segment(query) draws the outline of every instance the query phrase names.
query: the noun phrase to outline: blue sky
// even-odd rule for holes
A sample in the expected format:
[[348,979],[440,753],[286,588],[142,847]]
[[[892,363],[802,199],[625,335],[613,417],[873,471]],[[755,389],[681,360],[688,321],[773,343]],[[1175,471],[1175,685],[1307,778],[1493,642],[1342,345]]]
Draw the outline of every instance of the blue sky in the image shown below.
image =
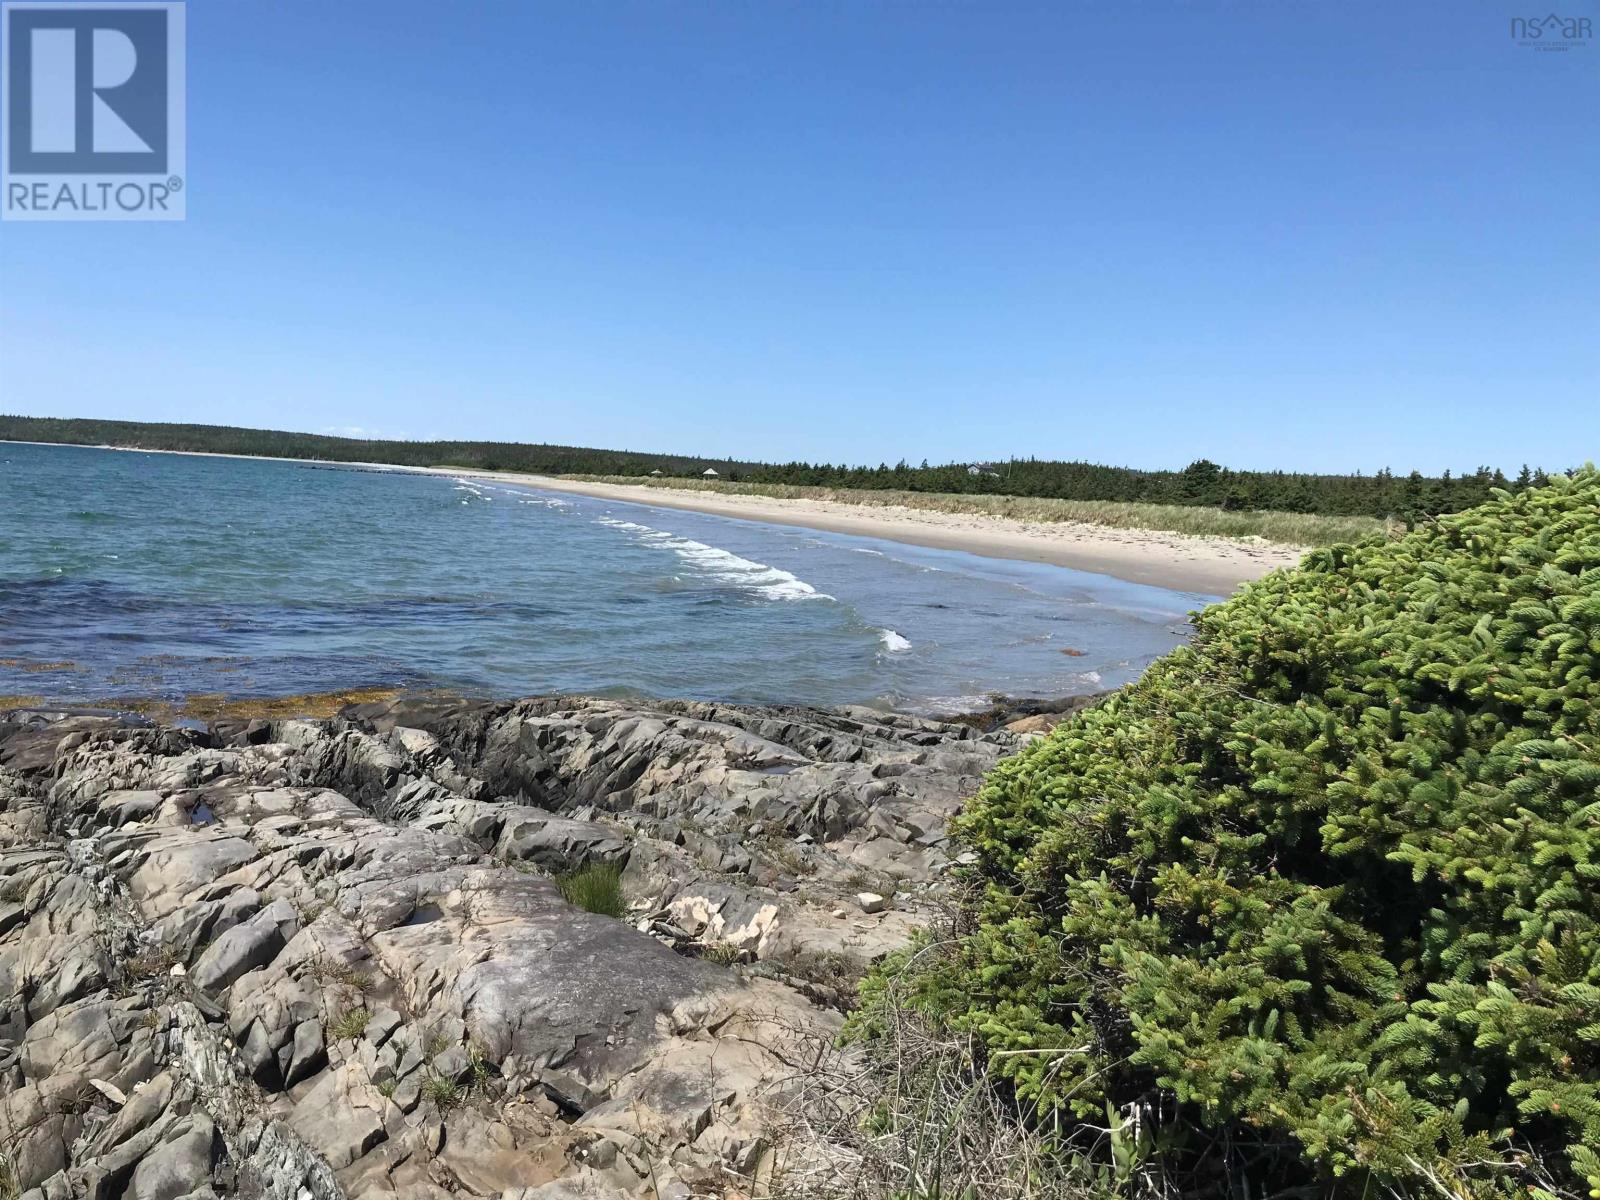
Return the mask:
[[[191,0],[187,223],[0,224],[0,411],[544,441],[747,457],[910,462],[1030,455],[1170,467],[1204,456],[1235,466],[1326,470],[1562,466],[1600,453],[1600,42],[1558,55],[1516,46],[1508,32],[1520,0],[991,4],[897,0],[820,3],[416,3],[411,0]],[[1595,0],[1562,0],[1564,9],[1598,18]]]

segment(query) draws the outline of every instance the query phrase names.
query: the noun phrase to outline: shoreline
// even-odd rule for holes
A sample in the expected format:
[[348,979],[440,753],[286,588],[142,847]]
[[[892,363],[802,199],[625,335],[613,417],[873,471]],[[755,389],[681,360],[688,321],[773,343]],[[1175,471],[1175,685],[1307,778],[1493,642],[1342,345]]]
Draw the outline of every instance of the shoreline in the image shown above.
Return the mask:
[[234,722],[332,719],[364,705],[391,704],[509,707],[530,702],[591,702],[600,704],[679,705],[714,705],[744,710],[820,714],[875,713],[884,718],[906,719],[947,726],[966,726],[985,733],[1005,729],[1023,732],[1040,732],[1113,694],[1117,689],[1044,696],[1009,696],[993,691],[981,707],[939,713],[911,706],[878,707],[863,704],[779,703],[748,703],[669,695],[624,697],[584,691],[497,695],[462,692],[451,689],[374,686],[301,694],[238,696],[221,693],[199,693],[179,698],[127,695],[65,701],[39,695],[0,695],[0,723],[28,717],[65,718],[90,717],[208,729]]
[[1121,529],[1076,522],[1034,522],[977,514],[955,514],[893,506],[870,508],[835,501],[678,491],[636,485],[590,482],[522,473],[422,468],[401,468],[454,477],[503,482],[652,507],[686,510],[721,517],[806,528],[1007,560],[1032,562],[1106,575],[1128,582],[1220,597],[1278,567],[1297,565],[1305,550],[1268,544],[1154,531]]
[[642,485],[590,482],[532,473],[444,467],[422,467],[351,460],[329,460],[56,443],[15,442],[21,444],[292,463],[309,466],[346,467],[500,482],[656,508],[685,510],[732,519],[805,528],[1007,560],[1031,562],[1110,576],[1124,581],[1177,591],[1222,597],[1278,568],[1297,564],[1304,550],[1263,542],[1108,527],[1084,523],[1026,521],[980,514],[956,514],[889,506],[871,508],[821,499],[788,499],[650,488]]

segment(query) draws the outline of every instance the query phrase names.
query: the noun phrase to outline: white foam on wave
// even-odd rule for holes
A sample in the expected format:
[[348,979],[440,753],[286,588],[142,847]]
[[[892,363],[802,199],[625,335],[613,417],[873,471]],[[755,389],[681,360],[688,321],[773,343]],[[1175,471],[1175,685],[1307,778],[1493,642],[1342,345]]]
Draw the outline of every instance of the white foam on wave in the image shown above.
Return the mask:
[[993,707],[995,702],[993,694],[971,694],[969,695],[941,696],[928,696],[915,706],[919,711],[939,715],[956,715],[983,711]]
[[849,547],[852,552],[878,556],[884,556],[884,552],[879,550],[863,547]]
[[479,485],[486,490],[500,492],[515,497],[521,503],[552,508],[563,508],[570,507],[570,501],[557,497],[531,494],[525,489],[479,481]]
[[519,503],[557,509],[571,507],[571,502],[563,498],[533,494],[524,489],[494,484],[479,480],[475,481],[464,477],[451,477],[454,486],[452,490],[469,493],[473,497],[492,501],[491,492],[499,492],[517,499]]
[[835,600],[789,572],[744,558],[729,551],[631,522],[608,517],[599,517],[600,524],[631,534],[639,544],[670,551],[706,578],[754,592],[772,600]]
[[880,637],[886,650],[891,653],[900,653],[912,649],[912,643],[902,635],[891,629],[885,628],[880,631]]

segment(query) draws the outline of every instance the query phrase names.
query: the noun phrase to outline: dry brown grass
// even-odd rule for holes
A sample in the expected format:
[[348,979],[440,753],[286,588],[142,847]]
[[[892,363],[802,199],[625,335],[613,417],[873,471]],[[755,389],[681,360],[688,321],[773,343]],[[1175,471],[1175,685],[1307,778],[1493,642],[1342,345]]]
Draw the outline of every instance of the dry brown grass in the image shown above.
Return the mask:
[[851,505],[990,516],[1030,522],[1070,523],[1234,539],[1256,538],[1288,546],[1307,547],[1343,542],[1386,531],[1386,523],[1373,518],[1330,516],[1268,511],[1228,511],[1203,507],[975,494],[928,493],[898,490],[852,489],[670,478],[570,475],[569,479],[718,494],[818,500]]
[[1104,1130],[1081,1125],[1069,1139],[1057,1123],[1018,1111],[977,1062],[970,1038],[939,1031],[893,995],[873,1016],[881,1024],[878,1036],[864,1044],[823,1049],[789,1084],[773,1136],[782,1163],[769,1195],[794,1200],[1172,1200],[1173,1191],[1145,1147],[1135,1148],[1123,1118],[1109,1113]]

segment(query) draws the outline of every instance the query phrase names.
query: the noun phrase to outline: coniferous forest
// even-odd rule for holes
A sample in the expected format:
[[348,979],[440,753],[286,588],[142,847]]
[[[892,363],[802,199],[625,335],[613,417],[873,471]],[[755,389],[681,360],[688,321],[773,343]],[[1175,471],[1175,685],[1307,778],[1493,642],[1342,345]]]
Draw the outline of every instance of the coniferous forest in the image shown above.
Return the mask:
[[802,462],[772,463],[530,443],[374,440],[223,426],[0,416],[0,439],[416,466],[445,466],[557,474],[698,476],[709,467],[726,480],[744,482],[1149,503],[1414,520],[1421,516],[1455,512],[1487,501],[1493,488],[1525,489],[1545,483],[1545,471],[1523,466],[1508,478],[1503,469],[1481,466],[1467,473],[1429,477],[1413,470],[1400,474],[1381,464],[1369,474],[1324,474],[1235,470],[1201,459],[1175,470],[1152,470],[1028,458],[999,462],[861,466]]

